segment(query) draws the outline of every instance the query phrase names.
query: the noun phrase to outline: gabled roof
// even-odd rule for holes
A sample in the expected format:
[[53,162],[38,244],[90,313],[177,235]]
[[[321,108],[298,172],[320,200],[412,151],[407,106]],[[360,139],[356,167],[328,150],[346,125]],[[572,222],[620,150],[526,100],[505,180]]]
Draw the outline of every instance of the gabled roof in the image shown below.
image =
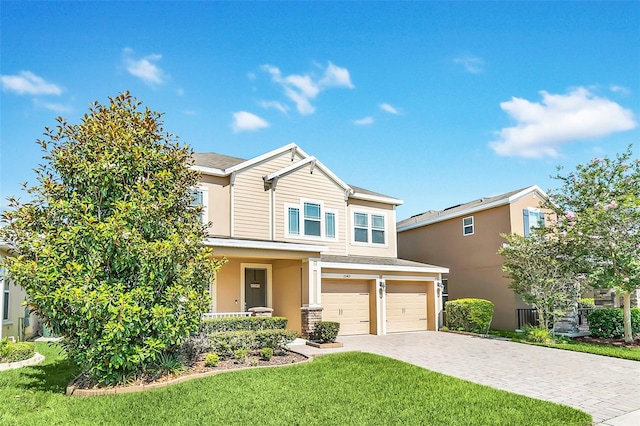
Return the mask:
[[370,201],[379,202],[395,205],[399,205],[404,204],[402,200],[364,189],[353,185],[349,185],[343,181],[328,168],[313,156],[310,156],[295,144],[292,143],[248,160],[216,153],[193,153],[194,164],[192,168],[199,171],[204,174],[216,176],[227,176],[277,156],[291,150],[292,160],[297,152],[302,158],[302,160],[278,171],[276,171],[264,177],[266,182],[270,182],[295,170],[305,165],[313,163],[313,167],[320,169],[352,198]]
[[397,232],[400,232],[419,227],[471,214],[477,212],[512,203],[533,192],[537,192],[542,199],[548,199],[547,194],[536,185],[527,187],[494,196],[477,199],[466,203],[452,206],[442,210],[430,210],[403,220],[397,223]]

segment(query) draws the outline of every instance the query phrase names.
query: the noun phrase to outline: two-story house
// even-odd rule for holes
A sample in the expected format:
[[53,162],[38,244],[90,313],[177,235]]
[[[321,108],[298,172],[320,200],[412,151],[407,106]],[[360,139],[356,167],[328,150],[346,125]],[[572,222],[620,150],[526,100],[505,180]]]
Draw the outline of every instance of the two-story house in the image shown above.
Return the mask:
[[437,318],[441,308],[440,291],[441,274],[449,271],[445,268],[397,258],[396,206],[401,205],[401,200],[347,184],[318,160],[294,144],[290,144],[248,160],[211,153],[194,153],[194,168],[202,174],[196,197],[204,207],[203,220],[211,222],[205,244],[213,248],[215,256],[228,259],[211,285],[212,300],[210,309],[211,313],[244,312],[253,307],[270,307],[274,314],[287,317],[291,328],[306,336],[318,319],[341,322],[340,334],[383,334],[391,332],[438,329]]
[[429,261],[449,268],[450,272],[444,276],[446,299],[452,300],[466,297],[487,299],[494,303],[494,316],[491,326],[495,329],[514,330],[518,327],[517,310],[529,308],[508,286],[510,281],[502,270],[503,258],[497,252],[505,241],[499,234],[516,233],[527,236],[533,227],[544,225],[545,215],[551,213],[541,208],[541,201],[548,197],[537,185],[457,205],[438,211],[428,211],[401,221],[397,223],[399,256],[416,261]]

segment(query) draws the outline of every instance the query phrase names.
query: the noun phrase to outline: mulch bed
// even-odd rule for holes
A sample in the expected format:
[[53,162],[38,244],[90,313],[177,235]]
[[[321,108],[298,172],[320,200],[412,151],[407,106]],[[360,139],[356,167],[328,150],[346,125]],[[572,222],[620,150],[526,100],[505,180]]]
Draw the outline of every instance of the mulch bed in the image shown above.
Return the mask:
[[623,347],[634,348],[640,348],[640,340],[635,340],[632,342],[625,342],[624,339],[608,339],[600,338],[589,336],[573,338],[574,341],[592,344],[597,344],[609,346]]
[[253,368],[281,366],[299,363],[308,359],[306,356],[285,350],[275,351],[272,358],[269,361],[261,360],[258,352],[249,354],[244,362],[239,362],[234,359],[221,359],[215,367],[207,367],[204,363],[204,356],[182,373],[178,375],[168,375],[160,377],[154,377],[150,375],[145,375],[129,382],[125,385],[113,386],[104,386],[100,387],[93,384],[87,373],[82,373],[78,376],[69,384],[67,393],[69,394],[69,389],[73,389],[78,394],[77,390],[83,391],[105,391],[114,390],[118,393],[118,391],[126,391],[127,388],[151,388],[174,382],[178,379],[186,380],[190,377],[201,377],[219,372]]

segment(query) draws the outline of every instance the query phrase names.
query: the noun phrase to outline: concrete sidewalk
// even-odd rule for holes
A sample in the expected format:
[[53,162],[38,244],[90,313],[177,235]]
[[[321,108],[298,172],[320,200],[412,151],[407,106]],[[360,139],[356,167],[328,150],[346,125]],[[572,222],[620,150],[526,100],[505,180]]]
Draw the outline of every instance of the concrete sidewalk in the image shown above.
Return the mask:
[[640,362],[523,344],[495,339],[484,338],[441,332],[415,332],[392,334],[381,336],[366,335],[341,337],[337,340],[344,344],[343,348],[321,350],[302,344],[300,340],[291,345],[292,349],[311,356],[348,351],[364,351],[390,357],[438,372],[518,394],[571,406],[587,412],[593,416],[594,424],[605,426],[640,426]]

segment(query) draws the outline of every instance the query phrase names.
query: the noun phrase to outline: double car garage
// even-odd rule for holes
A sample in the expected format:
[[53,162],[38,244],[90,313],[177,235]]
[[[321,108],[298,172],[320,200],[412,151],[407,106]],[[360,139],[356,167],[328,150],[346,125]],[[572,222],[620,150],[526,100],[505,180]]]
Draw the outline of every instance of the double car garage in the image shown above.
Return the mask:
[[322,280],[322,303],[323,309],[322,316],[324,321],[335,321],[340,323],[340,335],[367,334],[381,334],[398,332],[419,331],[430,329],[429,324],[428,310],[430,298],[428,294],[434,285],[424,281],[401,281],[385,280],[385,289],[377,286],[376,280]]

